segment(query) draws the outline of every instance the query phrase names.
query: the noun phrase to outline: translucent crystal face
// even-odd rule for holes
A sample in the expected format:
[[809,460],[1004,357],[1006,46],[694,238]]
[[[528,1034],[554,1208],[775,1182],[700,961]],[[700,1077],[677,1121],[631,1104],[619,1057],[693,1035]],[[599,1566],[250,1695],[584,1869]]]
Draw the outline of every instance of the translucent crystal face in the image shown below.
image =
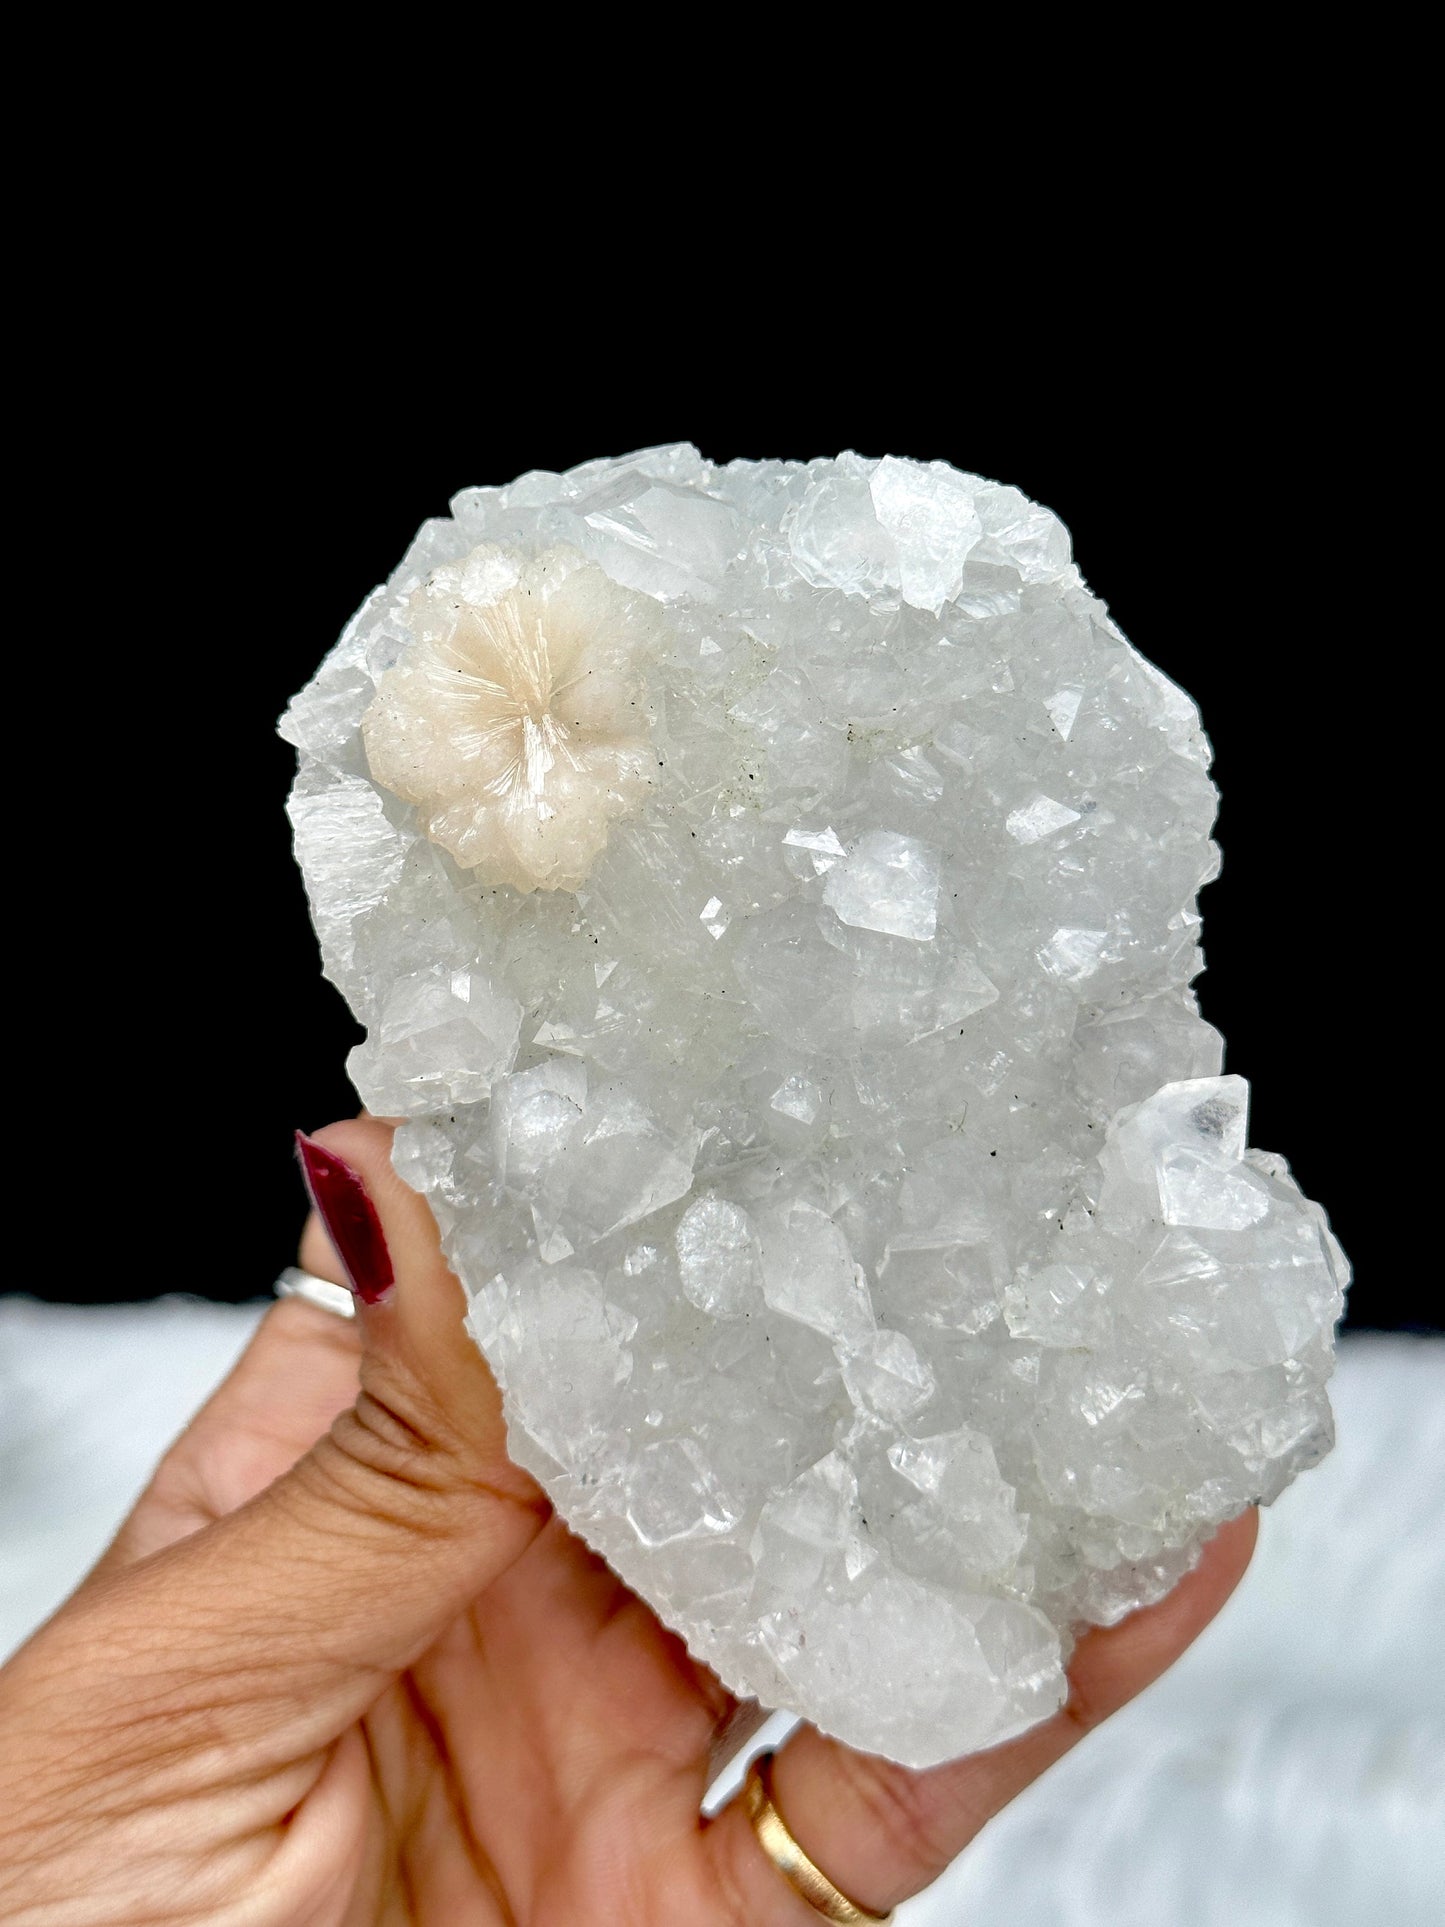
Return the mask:
[[350,1068],[372,1110],[405,1117],[396,1161],[431,1202],[505,1398],[512,1447],[569,1519],[735,1689],[798,1711],[860,1746],[920,1765],[1006,1738],[1059,1705],[1070,1629],[1159,1597],[1221,1520],[1280,1489],[1329,1447],[1330,1335],[1345,1270],[1337,1246],[1278,1158],[1247,1148],[1248,1096],[1188,989],[1200,962],[1195,892],[1215,871],[1207,748],[1191,701],[1132,650],[1078,576],[1060,522],[1013,490],[938,464],[861,460],[712,466],[679,447],[464,493],[364,607],[284,722],[302,757],[291,808],[326,965],[369,1032]]
[[641,801],[653,763],[647,737],[652,718],[639,668],[657,628],[651,612],[572,552],[554,550],[532,559],[484,545],[454,565],[437,568],[410,598],[406,619],[414,640],[380,682],[361,725],[368,767],[380,785],[418,807],[427,833],[465,869],[520,890],[578,888],[606,840],[609,822]]

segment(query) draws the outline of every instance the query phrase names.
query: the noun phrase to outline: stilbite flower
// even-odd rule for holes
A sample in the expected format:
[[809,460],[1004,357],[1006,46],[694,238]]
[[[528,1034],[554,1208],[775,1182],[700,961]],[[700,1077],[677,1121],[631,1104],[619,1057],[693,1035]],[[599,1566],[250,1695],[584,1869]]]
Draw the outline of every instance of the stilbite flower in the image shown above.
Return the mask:
[[484,881],[526,891],[578,888],[605,844],[611,820],[635,807],[649,784],[651,713],[636,669],[657,634],[655,607],[628,593],[575,553],[557,548],[531,559],[484,545],[457,563],[439,567],[410,599],[406,619],[416,641],[382,680],[361,725],[367,760],[375,780],[422,811],[427,835]]

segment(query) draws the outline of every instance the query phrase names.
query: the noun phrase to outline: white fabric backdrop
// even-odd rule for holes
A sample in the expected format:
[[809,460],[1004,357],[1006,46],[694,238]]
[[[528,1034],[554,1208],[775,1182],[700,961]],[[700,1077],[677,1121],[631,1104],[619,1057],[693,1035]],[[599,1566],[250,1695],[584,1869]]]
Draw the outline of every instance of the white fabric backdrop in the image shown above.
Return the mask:
[[[898,1913],[901,1927],[1440,1927],[1445,1903],[1445,1343],[1357,1336],[1344,1343],[1336,1390],[1340,1446],[1266,1515],[1259,1554],[1240,1592],[1181,1665],[996,1819],[939,1884]],[[162,1450],[240,1350],[259,1312],[173,1298],[144,1306],[79,1309],[0,1299],[0,1657],[59,1602],[104,1544]]]

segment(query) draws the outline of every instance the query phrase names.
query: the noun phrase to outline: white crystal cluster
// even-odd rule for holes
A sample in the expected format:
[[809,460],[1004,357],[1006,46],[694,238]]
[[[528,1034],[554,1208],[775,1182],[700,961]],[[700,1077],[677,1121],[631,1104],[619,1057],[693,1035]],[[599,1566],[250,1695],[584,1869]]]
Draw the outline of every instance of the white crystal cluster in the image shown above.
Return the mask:
[[1070,1629],[1160,1597],[1222,1520],[1278,1491],[1329,1447],[1331,1335],[1346,1271],[1339,1249],[1278,1158],[1246,1148],[1247,1096],[1188,988],[1201,963],[1195,893],[1216,871],[1207,747],[1192,702],[1130,647],[1073,567],[1064,526],[1016,490],[940,465],[890,459],[712,464],[678,446],[462,493],[360,611],[282,725],[301,757],[291,811],[327,969],[369,1032],[350,1068],[371,1110],[401,1117],[398,1168],[429,1197],[470,1300],[469,1323],[503,1386],[514,1454],[542,1479],[561,1511],[731,1685],[867,1748],[922,1765],[1013,1735],[1061,1704]]

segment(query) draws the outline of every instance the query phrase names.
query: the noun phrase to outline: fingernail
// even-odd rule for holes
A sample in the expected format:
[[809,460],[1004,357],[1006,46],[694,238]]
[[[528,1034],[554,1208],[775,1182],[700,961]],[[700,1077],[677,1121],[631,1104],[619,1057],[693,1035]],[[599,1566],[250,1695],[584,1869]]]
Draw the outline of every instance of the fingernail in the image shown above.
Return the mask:
[[353,1294],[366,1306],[385,1300],[394,1283],[394,1274],[381,1223],[358,1172],[342,1159],[297,1130],[295,1143],[308,1195],[336,1251]]

